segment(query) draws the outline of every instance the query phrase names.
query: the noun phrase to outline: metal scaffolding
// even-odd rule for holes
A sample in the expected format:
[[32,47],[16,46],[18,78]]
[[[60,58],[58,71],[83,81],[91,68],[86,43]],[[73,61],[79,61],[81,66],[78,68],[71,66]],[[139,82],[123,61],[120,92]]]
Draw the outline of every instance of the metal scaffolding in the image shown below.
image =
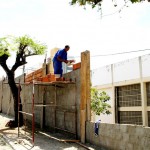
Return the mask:
[[[55,107],[55,112],[54,125],[54,129],[62,130],[62,131],[70,133],[75,135],[75,136],[77,140],[77,114],[76,97],[76,85],[75,88],[75,103],[74,105],[75,111],[65,110],[59,109],[59,107],[63,107],[61,105],[57,105],[57,87],[63,87],[67,84],[74,84],[75,86],[76,81],[63,81],[47,82],[42,82],[34,81],[34,79],[32,83],[25,83],[21,84],[19,80],[19,86],[24,85],[32,85],[32,102],[27,104],[31,104],[32,106],[32,112],[30,113],[23,111],[19,111],[21,109],[19,109],[21,104],[20,99],[20,89],[19,87],[18,95],[18,137],[20,136],[19,113],[21,113],[25,115],[25,136],[26,134],[26,115],[31,116],[32,118],[32,138],[29,138],[32,140],[32,144],[34,147],[35,137],[34,135],[35,131],[35,107],[42,107],[40,108],[47,107]],[[44,104],[43,102],[41,103],[35,103],[35,85],[42,86],[54,86],[55,88],[54,104]],[[62,111],[64,114],[64,125],[65,123],[65,113],[67,112],[71,113],[75,113],[75,132],[72,132],[56,126],[56,112],[58,111]],[[42,119],[41,127],[42,129],[43,127],[43,121]],[[58,107],[57,110],[56,107],[57,107]],[[23,96],[24,98],[24,93]],[[44,119],[43,117],[41,118]],[[25,102],[26,104],[26,101]],[[26,111],[26,108],[25,109]]]

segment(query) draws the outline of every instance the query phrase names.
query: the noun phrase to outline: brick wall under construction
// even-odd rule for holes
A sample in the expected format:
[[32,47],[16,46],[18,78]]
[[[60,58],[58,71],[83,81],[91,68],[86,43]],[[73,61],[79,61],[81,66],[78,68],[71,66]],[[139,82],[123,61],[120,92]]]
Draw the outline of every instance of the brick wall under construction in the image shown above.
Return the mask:
[[[37,82],[39,83],[34,85],[34,92],[35,98],[34,96],[35,103],[34,107],[35,117],[35,122],[37,127],[45,128],[46,127],[53,129],[57,128],[58,129],[62,130],[67,131],[72,134],[80,136],[80,131],[79,114],[80,106],[79,108],[80,102],[80,69],[78,69],[74,71],[66,74],[64,76],[65,79],[72,79],[71,82],[60,83],[54,84],[56,83],[44,82]],[[8,84],[4,84],[4,82],[6,83],[8,82],[4,80],[3,85],[1,81],[0,84],[0,94],[1,110],[2,112],[12,116],[14,115],[13,106],[13,100]],[[24,77],[25,76],[21,76],[16,79],[16,83],[20,79],[22,79],[20,84],[22,89],[21,94],[21,98],[23,107],[23,111],[27,113],[32,113],[33,84],[28,82],[22,85]],[[30,124],[32,120],[32,117],[24,114],[24,119],[25,117]],[[37,72],[41,72],[40,68]],[[28,80],[32,77],[28,76]]]

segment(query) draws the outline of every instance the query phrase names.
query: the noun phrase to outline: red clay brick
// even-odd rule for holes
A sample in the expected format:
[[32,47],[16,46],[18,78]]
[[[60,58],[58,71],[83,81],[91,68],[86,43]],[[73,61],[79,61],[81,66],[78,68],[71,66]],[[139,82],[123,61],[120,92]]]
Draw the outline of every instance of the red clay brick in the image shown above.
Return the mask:
[[81,62],[74,64],[73,65],[73,70],[75,70],[81,68]]

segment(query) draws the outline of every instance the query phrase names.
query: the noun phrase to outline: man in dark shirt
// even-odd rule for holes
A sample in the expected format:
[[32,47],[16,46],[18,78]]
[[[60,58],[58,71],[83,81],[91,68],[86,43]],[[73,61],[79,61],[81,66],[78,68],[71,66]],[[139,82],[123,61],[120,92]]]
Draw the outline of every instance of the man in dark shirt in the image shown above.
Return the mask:
[[53,59],[54,74],[60,74],[61,78],[62,76],[63,71],[62,66],[62,62],[67,63],[65,64],[74,62],[74,60],[67,60],[67,52],[70,48],[69,45],[66,45],[65,48],[57,51]]

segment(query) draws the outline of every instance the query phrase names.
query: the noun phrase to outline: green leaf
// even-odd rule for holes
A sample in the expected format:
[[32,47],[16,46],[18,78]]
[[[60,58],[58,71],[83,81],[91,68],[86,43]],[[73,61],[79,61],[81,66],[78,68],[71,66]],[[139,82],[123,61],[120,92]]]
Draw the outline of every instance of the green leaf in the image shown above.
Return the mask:
[[110,96],[104,91],[100,92],[95,88],[91,88],[91,109],[94,113],[95,112],[96,115],[100,115],[101,113],[104,114],[108,114],[112,113],[107,109],[109,109],[112,107],[107,103],[106,102],[110,100]]

